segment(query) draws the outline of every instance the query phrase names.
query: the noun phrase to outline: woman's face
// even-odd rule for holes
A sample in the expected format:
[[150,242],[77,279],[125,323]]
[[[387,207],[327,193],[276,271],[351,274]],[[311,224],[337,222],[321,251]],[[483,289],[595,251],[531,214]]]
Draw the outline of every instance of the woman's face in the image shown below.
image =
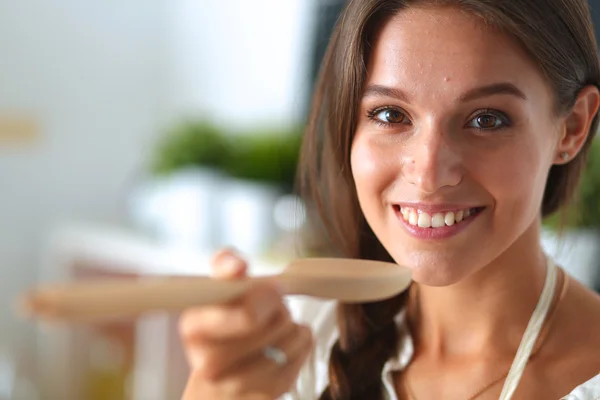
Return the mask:
[[476,17],[452,8],[417,8],[404,10],[384,25],[373,43],[365,91],[361,103],[351,155],[351,165],[360,204],[370,226],[397,263],[413,268],[415,281],[432,285],[445,285],[453,283],[485,266],[538,226],[540,207],[548,171],[556,156],[556,148],[563,126],[555,113],[553,95],[537,67],[520,46],[507,35],[489,26]]

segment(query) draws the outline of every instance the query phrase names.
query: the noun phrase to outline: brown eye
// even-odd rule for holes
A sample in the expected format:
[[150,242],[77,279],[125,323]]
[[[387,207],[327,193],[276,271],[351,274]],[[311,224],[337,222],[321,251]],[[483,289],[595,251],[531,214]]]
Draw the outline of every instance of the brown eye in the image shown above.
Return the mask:
[[485,129],[492,129],[496,127],[498,122],[498,118],[492,115],[482,115],[478,117],[477,117],[476,121],[480,128]]
[[480,130],[495,130],[511,126],[511,122],[505,114],[498,111],[492,110],[486,110],[475,116],[466,126]]
[[379,111],[375,111],[372,118],[378,122],[386,124],[401,124],[407,122],[407,117],[402,111],[395,109],[387,108],[389,109],[384,109]]

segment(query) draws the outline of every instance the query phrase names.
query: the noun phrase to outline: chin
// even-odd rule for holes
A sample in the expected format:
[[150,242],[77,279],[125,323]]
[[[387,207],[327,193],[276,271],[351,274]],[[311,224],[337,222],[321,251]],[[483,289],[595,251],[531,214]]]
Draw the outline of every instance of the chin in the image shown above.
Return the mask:
[[431,268],[425,267],[427,268],[418,268],[413,270],[413,281],[418,284],[435,287],[443,287],[450,286],[458,282],[462,279],[462,276],[457,276],[457,274],[447,269]]
[[466,269],[471,266],[463,257],[457,257],[450,255],[435,253],[434,254],[428,253],[411,253],[403,252],[402,255],[397,257],[392,254],[394,259],[399,265],[403,265],[412,270],[412,277],[414,282],[429,286],[435,286],[440,287],[453,285],[466,277],[470,273]]

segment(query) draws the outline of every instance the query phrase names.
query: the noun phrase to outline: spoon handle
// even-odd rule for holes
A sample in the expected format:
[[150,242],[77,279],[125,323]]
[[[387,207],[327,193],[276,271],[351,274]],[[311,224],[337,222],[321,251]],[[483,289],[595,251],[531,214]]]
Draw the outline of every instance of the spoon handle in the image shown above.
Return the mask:
[[344,266],[337,265],[337,273],[331,273],[330,269],[336,266],[321,260],[313,261],[312,269],[310,264],[292,264],[280,274],[260,277],[250,277],[233,280],[219,280],[207,277],[148,277],[132,280],[111,280],[88,282],[80,282],[39,288],[26,295],[22,303],[25,314],[35,318],[58,321],[85,322],[93,322],[135,317],[148,312],[165,311],[176,312],[190,307],[224,303],[237,298],[245,293],[253,286],[265,281],[275,281],[281,288],[283,293],[289,295],[306,295],[326,299],[332,299],[344,302],[365,302],[381,300],[396,295],[407,288],[411,281],[409,273],[395,265],[385,265],[377,264],[364,266],[365,260],[352,268],[352,262],[342,261]]
[[277,276],[269,277],[252,277],[234,280],[218,280],[205,277],[173,278],[147,278],[129,281],[111,280],[96,282],[83,282],[37,289],[25,296],[22,302],[24,312],[31,317],[58,321],[93,322],[138,316],[147,312],[162,311],[180,311],[189,307],[223,303],[236,299],[253,286],[264,280],[277,280]]

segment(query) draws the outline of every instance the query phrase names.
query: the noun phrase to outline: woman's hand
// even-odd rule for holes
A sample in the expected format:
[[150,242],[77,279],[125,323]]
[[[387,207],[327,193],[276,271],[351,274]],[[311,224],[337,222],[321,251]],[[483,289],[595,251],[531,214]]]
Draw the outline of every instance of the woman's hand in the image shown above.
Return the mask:
[[[223,305],[199,307],[184,312],[180,320],[180,332],[191,369],[191,373],[182,400],[247,400],[273,400],[290,390],[294,384],[301,368],[312,348],[312,335],[309,328],[293,322],[277,288],[271,284],[264,284],[253,289],[236,301]],[[212,262],[213,272],[217,279],[233,279],[245,277],[247,267],[246,262],[230,251],[217,252]],[[270,345],[274,357],[268,358],[264,352]]]

